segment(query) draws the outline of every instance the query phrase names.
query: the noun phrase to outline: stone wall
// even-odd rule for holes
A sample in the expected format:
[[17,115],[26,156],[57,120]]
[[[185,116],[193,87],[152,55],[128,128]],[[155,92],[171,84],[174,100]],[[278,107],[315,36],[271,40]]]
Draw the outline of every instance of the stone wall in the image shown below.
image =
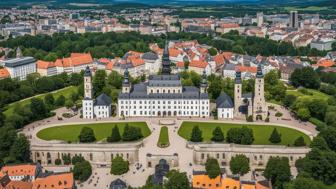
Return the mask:
[[105,166],[109,167],[111,163],[111,159],[117,156],[120,156],[129,161],[131,164],[137,162],[139,158],[138,153],[139,149],[142,144],[142,140],[141,142],[128,143],[106,144],[77,144],[55,143],[31,144],[31,158],[34,162],[38,162],[45,166],[51,166],[55,165],[55,159],[62,159],[62,155],[69,154],[71,158],[76,155],[84,157],[88,161],[93,165],[98,166]]
[[304,157],[310,150],[310,148],[304,147],[289,147],[285,146],[265,145],[248,145],[226,144],[201,144],[189,143],[188,147],[193,149],[194,161],[195,164],[205,164],[208,157],[216,158],[221,166],[228,166],[231,158],[239,154],[243,154],[247,156],[250,161],[250,165],[261,168],[265,168],[269,158],[278,156],[281,157],[287,157],[289,160],[290,166],[295,166],[295,162],[299,159]]
[[170,167],[171,168],[175,168],[179,166],[178,155],[179,154],[167,155],[161,155],[151,154],[147,154],[146,160],[147,165],[146,166],[147,168],[154,167],[156,167],[154,166],[160,163],[158,162],[162,159],[166,160]]

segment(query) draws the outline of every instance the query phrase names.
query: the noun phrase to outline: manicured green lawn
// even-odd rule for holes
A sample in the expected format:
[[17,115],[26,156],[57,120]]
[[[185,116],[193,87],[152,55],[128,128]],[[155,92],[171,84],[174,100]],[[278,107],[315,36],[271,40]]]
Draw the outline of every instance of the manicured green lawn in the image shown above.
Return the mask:
[[[69,142],[76,142],[78,141],[78,137],[82,128],[85,127],[89,127],[93,129],[97,140],[98,141],[102,140],[106,138],[111,135],[112,131],[112,129],[116,124],[119,128],[120,133],[122,136],[126,123],[97,123],[95,124],[91,124],[69,125],[59,126],[48,128],[47,128],[38,132],[37,135],[40,139],[47,140],[61,140]],[[144,137],[146,137],[150,135],[150,130],[145,122],[128,122],[129,126],[132,126],[141,128],[142,133]]]
[[[292,145],[299,136],[303,136],[305,140],[306,144],[310,145],[310,140],[308,136],[301,132],[296,130],[284,127],[268,125],[250,125],[246,124],[247,127],[253,129],[254,139],[253,144],[262,145],[267,145],[272,144],[268,140],[274,128],[277,128],[278,132],[280,132],[282,136],[281,139],[283,140],[277,145]],[[213,130],[218,126],[221,128],[225,136],[227,132],[230,128],[241,128],[245,124],[240,124],[218,123],[195,122],[194,122],[183,122],[178,132],[180,136],[188,140],[190,139],[192,128],[197,124],[201,130],[203,135],[204,141],[208,142],[211,139]]]
[[163,126],[162,128],[161,126],[160,133],[158,142],[158,146],[161,147],[167,147],[169,144],[169,137],[168,130],[167,126]]
[[[19,105],[20,106],[24,106],[30,103],[31,102],[31,98],[34,98],[32,97],[30,98],[24,99],[20,101],[14,102],[10,104],[6,107],[6,111],[4,111],[4,113],[7,117],[13,114],[14,112],[15,107]],[[77,91],[77,87],[75,86],[71,86],[63,89],[58,90],[53,92],[51,92],[56,100],[58,97],[62,95],[67,99],[71,98],[71,95],[72,93]],[[34,96],[34,97],[42,99],[44,99],[44,97],[49,93],[46,93],[42,94]]]

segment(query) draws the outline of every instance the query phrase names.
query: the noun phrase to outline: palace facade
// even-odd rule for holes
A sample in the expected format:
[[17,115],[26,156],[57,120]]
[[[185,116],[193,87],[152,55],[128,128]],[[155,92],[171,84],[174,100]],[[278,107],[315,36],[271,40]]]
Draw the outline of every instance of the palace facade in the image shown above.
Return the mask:
[[171,74],[168,46],[166,43],[162,58],[162,71],[161,75],[153,75],[149,76],[148,81],[143,83],[132,85],[129,81],[129,73],[127,68],[124,73],[124,79],[122,87],[122,91],[119,95],[118,100],[118,117],[152,117],[161,116],[198,117],[209,117],[210,111],[210,100],[206,91],[207,87],[207,82],[205,73],[203,73],[201,84],[199,88],[192,86],[183,86],[179,75]]

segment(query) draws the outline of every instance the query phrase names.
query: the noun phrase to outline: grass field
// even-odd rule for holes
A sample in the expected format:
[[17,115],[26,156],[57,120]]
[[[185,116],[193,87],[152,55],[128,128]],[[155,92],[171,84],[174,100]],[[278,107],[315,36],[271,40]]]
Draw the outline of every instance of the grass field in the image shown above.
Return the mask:
[[295,7],[285,7],[283,8],[287,11],[295,11],[293,10],[302,11],[321,11],[330,9],[327,7],[313,6],[309,6],[307,7],[301,7],[303,8]]
[[162,128],[161,126],[160,133],[158,141],[158,146],[161,147],[167,147],[169,144],[169,137],[168,130],[167,126],[163,126]]
[[317,90],[309,89],[305,89],[307,90],[309,94],[304,94],[302,93],[298,90],[287,90],[286,92],[287,94],[291,94],[296,96],[300,99],[301,98],[318,99],[328,100],[328,99],[330,96]]
[[[284,127],[275,126],[269,125],[250,125],[246,124],[247,127],[253,129],[254,139],[253,144],[260,145],[268,145],[272,144],[268,140],[274,128],[277,128],[278,132],[283,136],[281,137],[282,141],[277,145],[293,145],[294,141],[300,136],[303,136],[307,145],[311,144],[308,136],[301,132],[296,130]],[[212,136],[212,132],[217,126],[221,127],[221,128],[226,138],[227,131],[231,128],[240,128],[245,125],[241,124],[218,123],[195,122],[183,122],[183,123],[178,132],[180,136],[188,140],[190,139],[192,129],[196,124],[202,130],[204,141],[209,142]]]
[[[61,140],[69,142],[78,142],[78,137],[82,128],[85,127],[89,127],[93,129],[96,137],[97,141],[100,141],[106,138],[111,135],[112,129],[116,124],[119,128],[120,133],[122,136],[126,123],[98,123],[94,124],[87,124],[69,125],[59,126],[48,128],[42,130],[37,133],[37,137],[44,140]],[[150,130],[145,122],[128,122],[129,126],[132,126],[141,128],[142,133],[144,137],[146,137],[150,135]]]
[[[15,107],[19,105],[20,106],[24,106],[30,103],[32,98],[36,97],[37,98],[44,99],[44,97],[49,93],[44,93],[44,94],[37,95],[26,99],[24,99],[20,101],[14,102],[10,104],[6,107],[6,111],[4,111],[4,113],[7,117],[13,114],[14,112]],[[71,86],[69,87],[52,92],[49,92],[52,93],[55,99],[55,100],[60,96],[62,95],[65,96],[66,99],[70,98],[72,93],[77,91],[77,87],[75,86]]]

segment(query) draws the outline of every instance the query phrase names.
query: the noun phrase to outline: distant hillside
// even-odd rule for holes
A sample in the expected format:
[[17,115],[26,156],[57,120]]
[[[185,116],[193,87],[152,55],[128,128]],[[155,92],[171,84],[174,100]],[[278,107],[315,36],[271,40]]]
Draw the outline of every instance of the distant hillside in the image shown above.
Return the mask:
[[0,4],[12,4],[25,3],[29,4],[36,3],[50,4],[51,3],[55,4],[82,3],[105,4],[126,3],[124,2],[140,3],[157,5],[164,4],[196,4],[194,5],[200,4],[225,3],[236,4],[234,3],[241,4],[252,4],[256,3],[261,4],[278,4],[287,5],[285,4],[292,5],[314,5],[321,4],[332,5],[336,4],[335,0],[140,0],[86,0],[0,0]]

